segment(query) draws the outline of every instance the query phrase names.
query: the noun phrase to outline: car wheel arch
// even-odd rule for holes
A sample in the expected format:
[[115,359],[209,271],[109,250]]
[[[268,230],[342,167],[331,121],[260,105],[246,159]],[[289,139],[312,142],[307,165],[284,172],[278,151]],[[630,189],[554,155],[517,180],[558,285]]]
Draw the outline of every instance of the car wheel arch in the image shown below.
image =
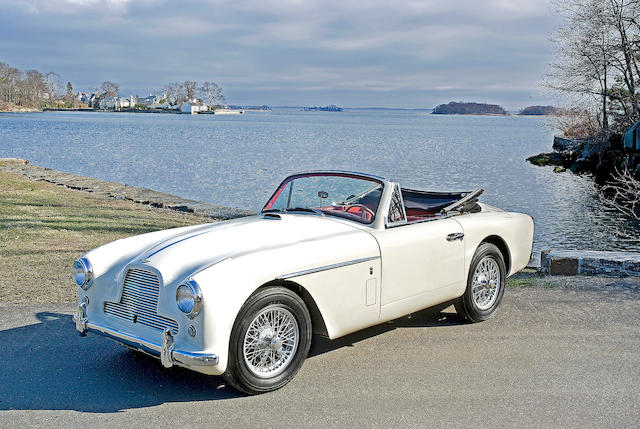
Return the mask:
[[290,290],[301,298],[306,306],[311,317],[313,333],[329,337],[328,331],[322,314],[312,295],[300,284],[292,281],[284,280],[273,280],[262,285],[255,290],[252,295],[261,289],[272,287],[283,287]]
[[478,245],[476,249],[480,247],[483,243],[487,243],[495,245],[499,250],[502,255],[504,262],[505,266],[505,270],[508,276],[510,274],[511,266],[511,256],[509,248],[507,244],[504,239],[497,235],[490,235],[482,240]]

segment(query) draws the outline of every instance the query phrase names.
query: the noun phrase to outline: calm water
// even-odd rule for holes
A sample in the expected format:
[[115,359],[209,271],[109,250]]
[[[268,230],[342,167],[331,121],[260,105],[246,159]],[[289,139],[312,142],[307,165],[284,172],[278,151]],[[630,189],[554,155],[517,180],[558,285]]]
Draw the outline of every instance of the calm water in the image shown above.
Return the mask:
[[554,174],[551,168],[534,167],[525,162],[525,157],[551,149],[552,132],[543,126],[543,118],[532,117],[454,116],[433,115],[419,111],[377,110],[351,110],[340,113],[324,112],[300,112],[290,108],[265,113],[251,112],[236,116],[59,112],[36,114],[0,114],[0,157],[18,157],[28,159],[33,163],[72,173],[154,189],[216,204],[258,210],[283,178],[290,173],[314,169],[340,169],[369,172],[398,181],[404,186],[430,190],[471,190],[477,187],[486,189],[481,201],[506,209],[534,215],[536,227],[535,249],[550,247],[611,250],[640,249],[640,241],[618,241],[616,231],[629,231],[630,222],[612,211],[604,210],[595,195],[592,180],[567,173]]

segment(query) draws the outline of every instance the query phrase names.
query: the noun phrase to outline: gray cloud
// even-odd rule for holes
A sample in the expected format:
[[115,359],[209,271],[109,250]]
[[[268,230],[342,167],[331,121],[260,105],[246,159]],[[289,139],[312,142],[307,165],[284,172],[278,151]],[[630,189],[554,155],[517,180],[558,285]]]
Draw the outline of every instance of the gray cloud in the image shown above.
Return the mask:
[[304,104],[339,103],[346,106],[431,107],[452,100],[474,100],[500,103],[509,108],[518,108],[525,104],[549,102],[537,87],[551,55],[550,33],[557,24],[546,0],[435,1],[352,1],[252,0],[242,1],[82,0],[58,0],[10,1],[0,0],[0,60],[16,66],[56,72],[79,88],[97,86],[104,80],[118,81],[124,91],[143,94],[171,81],[188,79],[218,81],[231,103]]

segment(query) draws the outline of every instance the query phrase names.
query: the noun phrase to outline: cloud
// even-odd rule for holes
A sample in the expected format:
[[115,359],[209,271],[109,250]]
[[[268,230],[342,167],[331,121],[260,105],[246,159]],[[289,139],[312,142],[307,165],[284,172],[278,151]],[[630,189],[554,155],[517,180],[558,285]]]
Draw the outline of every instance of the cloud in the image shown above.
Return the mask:
[[78,86],[98,86],[102,80],[117,80],[123,89],[137,90],[158,88],[167,82],[186,79],[218,81],[232,102],[280,104],[299,95],[301,104],[313,104],[313,98],[340,91],[356,103],[380,102],[379,93],[384,92],[418,107],[416,97],[406,95],[412,91],[424,94],[423,106],[448,101],[447,92],[481,94],[511,102],[518,93],[524,99],[537,92],[536,84],[550,59],[551,48],[548,36],[556,24],[546,0],[517,1],[501,0],[444,2],[439,0],[371,1],[336,0],[314,1],[290,0],[187,0],[178,2],[163,0],[41,0],[14,2],[0,0],[0,50],[3,61],[19,67],[55,71]]
[[88,11],[106,11],[118,13],[126,12],[127,3],[131,0],[19,0],[18,4],[22,5],[25,9],[32,13],[76,14],[79,14]]

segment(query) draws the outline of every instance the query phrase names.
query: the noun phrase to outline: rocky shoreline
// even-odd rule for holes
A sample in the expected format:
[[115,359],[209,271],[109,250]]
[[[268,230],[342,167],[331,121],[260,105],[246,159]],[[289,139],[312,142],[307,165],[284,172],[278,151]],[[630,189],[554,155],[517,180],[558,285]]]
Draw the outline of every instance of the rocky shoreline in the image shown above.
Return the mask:
[[70,189],[94,193],[111,198],[128,201],[160,208],[166,208],[178,211],[196,214],[222,220],[248,216],[255,213],[241,209],[214,205],[199,201],[187,199],[174,195],[155,191],[151,189],[135,187],[115,182],[108,182],[96,179],[63,172],[31,164],[28,160],[9,158],[0,160],[0,171],[18,174],[33,180],[43,181],[66,187]]
[[597,184],[603,184],[610,181],[615,173],[624,166],[636,177],[640,177],[640,153],[623,147],[622,134],[613,134],[607,140],[601,141],[594,139],[573,139],[562,136],[555,136],[552,147],[553,151],[548,153],[543,153],[529,157],[527,161],[536,166],[554,166],[554,172],[563,172],[567,170],[579,174],[592,174]]

